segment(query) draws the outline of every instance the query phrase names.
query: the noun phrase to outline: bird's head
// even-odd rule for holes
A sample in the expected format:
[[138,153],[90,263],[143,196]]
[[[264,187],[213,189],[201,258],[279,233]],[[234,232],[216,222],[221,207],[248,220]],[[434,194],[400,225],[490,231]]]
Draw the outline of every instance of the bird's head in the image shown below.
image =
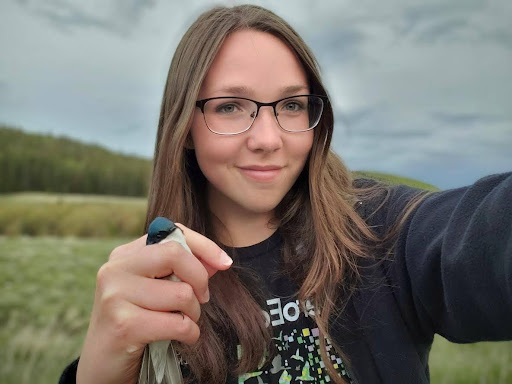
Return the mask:
[[158,243],[165,238],[175,230],[179,228],[173,222],[166,218],[162,217],[156,217],[150,224],[148,230],[148,234],[146,244],[149,245]]

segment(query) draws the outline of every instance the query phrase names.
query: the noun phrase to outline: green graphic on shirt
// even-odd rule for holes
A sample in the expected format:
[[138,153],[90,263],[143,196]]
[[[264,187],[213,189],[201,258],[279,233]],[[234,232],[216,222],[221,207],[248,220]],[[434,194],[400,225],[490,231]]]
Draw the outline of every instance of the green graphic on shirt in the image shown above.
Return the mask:
[[292,378],[291,374],[290,376],[286,370],[282,373],[282,374],[280,378],[279,379],[279,384],[284,384],[291,383]]
[[[246,382],[248,380],[252,378],[257,378],[257,383],[260,384],[265,384],[260,377],[263,373],[263,371],[254,371],[256,372],[246,373],[238,376],[238,384],[242,384]],[[237,345],[237,354],[239,361],[240,359],[242,354],[242,350],[241,345]],[[258,369],[261,369],[267,356],[266,352],[265,354],[258,365]]]
[[315,380],[315,378],[310,375],[310,368],[309,361],[308,363],[307,361],[302,370],[302,372],[301,376],[296,378],[296,380],[311,381]]
[[247,373],[239,376],[238,381],[239,384],[242,384],[246,382],[246,380],[248,380],[254,377],[257,377],[258,379],[258,384],[263,383],[263,381],[257,376],[262,376],[260,375],[264,372],[260,371],[256,371],[258,372]]
[[295,354],[291,356],[292,359],[299,360],[303,362],[304,362],[304,358],[299,354],[299,350],[298,348]]

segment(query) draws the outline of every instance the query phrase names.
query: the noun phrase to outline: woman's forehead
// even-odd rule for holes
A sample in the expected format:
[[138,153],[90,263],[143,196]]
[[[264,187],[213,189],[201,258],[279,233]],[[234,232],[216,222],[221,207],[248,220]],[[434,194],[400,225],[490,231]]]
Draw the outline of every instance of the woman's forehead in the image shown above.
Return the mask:
[[278,94],[291,93],[295,94],[294,91],[304,91],[308,89],[307,78],[303,67],[292,50],[278,38],[268,33],[251,30],[242,30],[234,33],[227,38],[220,49],[209,70],[201,88],[201,97],[213,97],[225,95],[229,91],[236,92],[236,96],[255,97],[274,97]]

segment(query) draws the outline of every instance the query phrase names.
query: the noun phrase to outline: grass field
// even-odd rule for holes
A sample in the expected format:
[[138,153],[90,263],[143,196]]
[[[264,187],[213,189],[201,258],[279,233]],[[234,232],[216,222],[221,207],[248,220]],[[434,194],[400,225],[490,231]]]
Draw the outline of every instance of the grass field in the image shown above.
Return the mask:
[[121,237],[125,236],[134,237],[141,235],[143,231],[146,211],[146,198],[93,195],[67,194],[53,194],[32,192],[0,195],[0,234],[10,235],[49,236],[106,237]]
[[440,189],[432,185],[417,180],[401,176],[394,175],[371,171],[355,171],[353,173],[355,177],[364,177],[373,179],[385,182],[391,184],[402,184],[411,186],[416,188],[423,189],[431,191],[437,191]]
[[[56,383],[61,372],[66,365],[78,356],[87,327],[94,291],[96,271],[106,260],[111,250],[116,246],[127,241],[127,238],[91,238],[87,239],[44,237],[10,237],[0,236],[0,280],[2,287],[0,302],[0,376],[0,383]],[[512,383],[512,343],[483,343],[462,346],[451,344],[437,337],[431,356],[432,383],[489,384]]]
[[0,280],[2,284],[2,294],[0,300],[0,342],[2,346],[0,350],[0,375],[2,383],[56,383],[60,372],[74,357],[78,356],[87,326],[94,293],[96,271],[107,259],[111,249],[123,241],[122,239],[86,239],[35,237],[0,237]]

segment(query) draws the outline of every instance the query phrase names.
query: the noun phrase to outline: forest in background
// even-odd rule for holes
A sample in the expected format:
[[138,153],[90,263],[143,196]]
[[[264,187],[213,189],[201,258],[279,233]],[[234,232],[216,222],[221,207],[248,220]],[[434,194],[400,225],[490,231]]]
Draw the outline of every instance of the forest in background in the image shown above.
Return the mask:
[[28,133],[16,128],[5,126],[0,126],[0,172],[1,178],[0,193],[9,193],[23,191],[32,191],[66,193],[96,194],[124,196],[147,196],[152,167],[151,160],[133,156],[115,153],[97,145],[87,144],[67,138],[40,134]]

